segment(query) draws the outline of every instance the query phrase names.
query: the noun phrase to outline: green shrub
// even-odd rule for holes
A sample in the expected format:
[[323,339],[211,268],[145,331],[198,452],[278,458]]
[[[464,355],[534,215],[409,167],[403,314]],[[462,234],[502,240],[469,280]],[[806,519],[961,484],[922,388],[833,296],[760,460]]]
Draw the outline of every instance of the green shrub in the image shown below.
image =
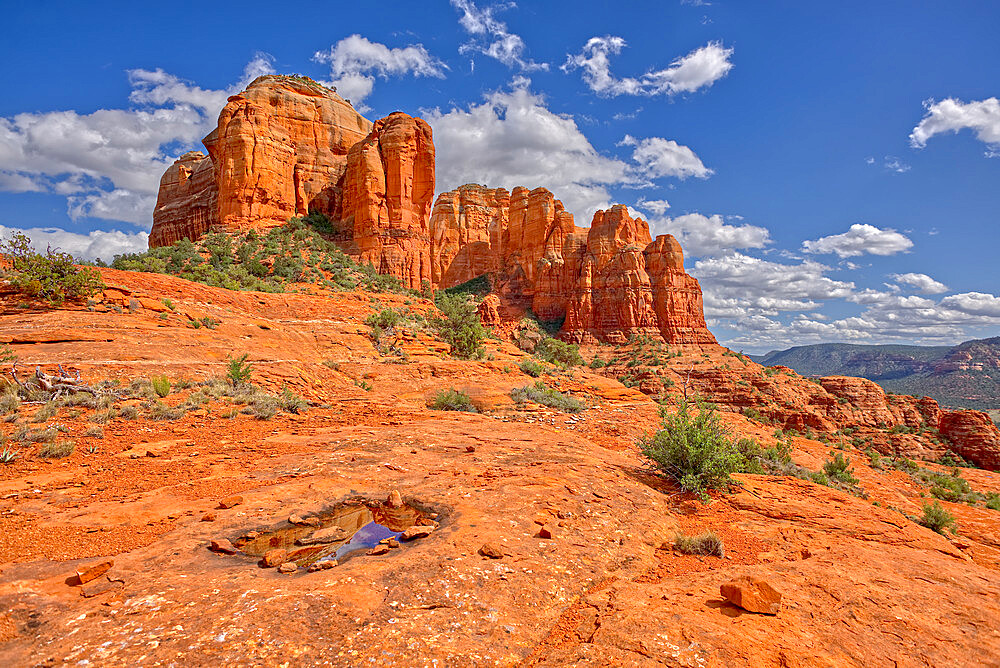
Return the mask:
[[265,394],[259,394],[254,397],[243,411],[244,413],[249,414],[260,420],[268,420],[274,417],[277,413],[280,407],[277,399]]
[[38,456],[45,458],[61,458],[70,455],[75,449],[75,442],[68,440],[61,440],[43,445],[39,451]]
[[252,375],[252,364],[247,361],[249,354],[245,353],[240,356],[235,358],[231,356],[227,357],[227,378],[234,387],[248,383]]
[[469,395],[463,392],[453,389],[438,391],[429,406],[431,409],[470,412],[478,412]]
[[924,504],[922,508],[922,516],[919,518],[918,523],[940,534],[944,535],[946,529],[951,529],[954,534],[956,523],[954,516],[945,509],[941,505],[938,501],[934,501],[933,504]]
[[13,450],[8,447],[4,447],[4,448],[0,453],[0,464],[11,464],[19,457],[19,453],[17,451]]
[[519,369],[524,373],[532,377],[538,377],[545,373],[546,368],[543,364],[531,359],[526,359],[518,364]]
[[707,489],[728,489],[732,484],[731,474],[741,472],[763,472],[759,461],[760,449],[756,442],[746,439],[735,439],[721,423],[716,411],[703,407],[695,413],[688,401],[682,400],[676,412],[671,413],[661,407],[662,429],[639,441],[640,450],[663,473],[676,481],[683,490],[696,493],[703,499],[707,499]]
[[533,354],[540,359],[551,364],[557,364],[564,367],[568,367],[585,364],[579,352],[579,347],[551,337],[546,337],[537,343]]
[[849,460],[840,452],[835,453],[830,451],[831,458],[825,461],[823,465],[823,472],[830,478],[849,485],[858,485],[859,479],[854,476]]
[[365,322],[365,324],[374,329],[387,330],[395,327],[403,318],[399,312],[393,309],[385,308],[380,311],[369,315]]
[[598,369],[602,368],[606,365],[604,361],[595,354],[594,358],[592,360],[589,365],[589,368],[594,369]]
[[710,531],[704,533],[692,536],[687,536],[682,532],[677,534],[674,545],[676,550],[684,554],[693,554],[695,555],[725,557],[724,545],[723,541],[717,535]]
[[279,405],[282,411],[289,413],[299,414],[305,411],[308,407],[308,402],[300,396],[289,390],[287,387],[282,389],[281,395],[278,398]]
[[0,364],[18,361],[19,357],[13,350],[9,344],[3,343],[0,346]]
[[32,421],[36,423],[43,423],[55,416],[58,410],[58,404],[53,401],[49,401],[36,411],[35,415],[33,416]]
[[451,295],[439,293],[437,306],[442,316],[431,319],[431,325],[441,339],[451,345],[451,355],[464,359],[479,358],[483,356],[482,344],[487,334],[481,323],[476,307],[462,294]]
[[585,407],[581,402],[552,388],[547,387],[543,382],[539,381],[532,386],[527,386],[511,390],[510,395],[515,402],[520,403],[531,401],[566,412],[575,413],[582,411]]
[[104,437],[104,432],[102,428],[98,426],[92,426],[83,432],[82,436],[89,438],[98,438],[100,439]]
[[988,492],[986,495],[986,499],[984,504],[986,508],[1000,511],[1000,493],[994,492]]
[[98,272],[89,268],[79,268],[75,266],[71,255],[48,248],[45,254],[33,252],[30,240],[25,234],[14,233],[9,241],[0,242],[0,251],[7,259],[10,268],[5,272],[7,280],[13,288],[30,297],[42,299],[52,304],[60,304],[68,300],[79,300],[90,296],[106,287]]
[[156,395],[163,398],[169,395],[171,390],[171,383],[166,375],[162,375],[158,376],[151,376],[150,381],[151,385]]

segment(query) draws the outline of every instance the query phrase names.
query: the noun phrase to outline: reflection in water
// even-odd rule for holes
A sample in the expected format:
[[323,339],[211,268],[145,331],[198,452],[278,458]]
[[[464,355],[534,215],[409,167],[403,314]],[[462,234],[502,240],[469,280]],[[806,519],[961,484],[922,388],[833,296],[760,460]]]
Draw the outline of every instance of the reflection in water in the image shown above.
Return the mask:
[[[287,525],[272,531],[250,533],[234,541],[234,545],[244,553],[253,556],[262,556],[271,549],[283,549],[287,551],[287,558],[301,566],[308,566],[316,562],[336,560],[342,562],[379,544],[381,540],[398,537],[406,528],[425,523],[425,514],[410,505],[392,507],[381,504],[364,505],[355,503],[342,505],[314,516],[319,520],[319,526]],[[335,527],[343,529],[335,541],[309,545],[312,535],[336,534]]]

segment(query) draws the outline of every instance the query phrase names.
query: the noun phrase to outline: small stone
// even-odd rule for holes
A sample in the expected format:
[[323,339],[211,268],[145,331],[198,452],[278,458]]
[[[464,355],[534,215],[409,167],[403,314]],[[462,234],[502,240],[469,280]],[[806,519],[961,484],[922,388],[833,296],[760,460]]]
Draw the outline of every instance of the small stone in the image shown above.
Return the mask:
[[319,529],[308,536],[297,539],[295,544],[302,545],[312,545],[338,542],[348,538],[347,532],[341,526],[333,526],[323,529]]
[[107,572],[113,565],[115,561],[107,559],[100,562],[86,566],[81,567],[76,570],[77,579],[79,584],[84,584],[94,580]]
[[406,529],[404,531],[400,537],[401,540],[407,541],[425,537],[434,531],[435,527],[431,526],[413,526]]
[[267,551],[260,562],[261,566],[266,568],[275,567],[286,562],[287,553],[286,550],[278,548]]
[[239,495],[235,495],[226,498],[220,501],[218,507],[220,509],[229,509],[234,507],[243,503],[243,497]]
[[290,574],[296,572],[298,568],[297,564],[294,562],[284,562],[278,566],[277,571],[284,574]]
[[743,576],[719,586],[720,592],[724,599],[736,606],[753,613],[775,615],[779,612],[782,595],[762,579]]
[[246,541],[250,541],[254,540],[260,536],[260,532],[256,531],[249,531],[241,536],[239,540]]
[[469,445],[465,449],[467,453],[474,453],[477,449],[473,446]]
[[550,525],[545,525],[540,528],[538,533],[538,537],[544,539],[555,539],[555,529]]
[[562,520],[567,520],[573,517],[572,512],[566,511],[561,510],[557,512],[557,517]]
[[297,514],[293,514],[289,516],[288,520],[291,524],[305,526],[312,526],[317,527],[321,524],[318,518],[309,516],[304,516]]
[[401,495],[398,490],[392,490],[388,496],[387,501],[387,505],[391,507],[401,507],[403,503]]
[[366,553],[371,556],[375,556],[385,554],[390,550],[389,546],[384,544],[379,544],[374,547]]
[[228,539],[217,539],[211,541],[209,548],[213,552],[230,555],[236,554],[238,551]]
[[326,560],[318,562],[323,570],[331,569],[339,565],[339,562],[334,559],[332,560]]
[[216,520],[216,513],[209,512],[202,516],[201,521],[204,522],[212,522]]
[[504,556],[499,547],[492,543],[486,543],[478,549],[479,554],[490,559],[499,559]]
[[106,578],[102,578],[91,582],[81,587],[80,594],[86,598],[91,598],[123,586],[123,581],[113,581]]
[[394,549],[399,547],[399,542],[394,538],[390,538],[386,541],[386,545],[390,548]]

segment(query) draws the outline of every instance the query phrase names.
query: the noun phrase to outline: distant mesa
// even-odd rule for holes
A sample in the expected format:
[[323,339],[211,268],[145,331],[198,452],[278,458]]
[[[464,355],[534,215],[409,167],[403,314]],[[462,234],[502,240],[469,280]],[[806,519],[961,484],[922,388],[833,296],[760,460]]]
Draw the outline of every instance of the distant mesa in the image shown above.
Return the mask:
[[542,321],[562,321],[561,337],[571,341],[622,342],[639,333],[664,339],[667,343],[709,345],[717,343],[705,324],[700,285],[683,270],[683,252],[670,234],[651,239],[648,224],[621,204],[596,213],[589,229],[577,227],[572,216],[548,189],[516,187],[512,190],[469,184],[435,197],[435,152],[431,128],[426,122],[398,111],[372,124],[336,93],[306,78],[269,75],[256,78],[243,93],[231,97],[220,115],[218,127],[203,140],[208,153],[188,152],[170,166],[161,179],[149,247],[166,246],[185,238],[194,240],[211,231],[236,232],[280,226],[290,218],[318,211],[338,223],[340,245],[351,256],[401,280],[407,288],[449,288],[486,275],[500,302],[495,311],[499,318],[518,319],[530,310]]

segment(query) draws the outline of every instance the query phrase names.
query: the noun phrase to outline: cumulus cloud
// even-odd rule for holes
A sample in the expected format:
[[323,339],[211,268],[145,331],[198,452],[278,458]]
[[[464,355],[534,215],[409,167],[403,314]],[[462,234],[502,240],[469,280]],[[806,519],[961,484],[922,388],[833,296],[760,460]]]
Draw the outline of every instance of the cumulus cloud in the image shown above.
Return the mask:
[[885,156],[883,165],[885,169],[889,170],[896,173],[903,173],[907,172],[911,169],[910,165],[903,162],[897,157],[891,156]]
[[31,239],[32,245],[37,251],[42,252],[49,247],[71,254],[79,260],[95,260],[99,258],[109,262],[116,255],[127,253],[144,252],[148,246],[148,233],[142,231],[131,233],[119,231],[92,231],[86,234],[73,233],[57,228],[34,228],[24,229],[7,227],[0,225],[0,237],[7,238],[14,233],[23,233]]
[[692,176],[705,179],[712,174],[713,170],[706,168],[700,159],[689,147],[681,145],[674,141],[658,137],[652,137],[639,140],[627,134],[618,145],[635,146],[632,157],[648,177],[655,178],[670,176],[683,179]]
[[658,216],[662,216],[670,206],[669,202],[664,199],[652,200],[648,200],[644,198],[640,198],[637,203],[638,208],[648,210]]
[[804,241],[801,249],[807,253],[820,254],[836,254],[841,258],[858,256],[866,254],[885,256],[907,251],[913,246],[913,242],[903,234],[889,228],[882,229],[866,224],[853,224],[846,233]]
[[890,277],[898,283],[908,285],[914,287],[919,292],[925,294],[937,294],[946,292],[948,290],[947,286],[939,282],[927,275],[922,273],[912,273],[894,274]]
[[984,316],[992,318],[1000,318],[1000,297],[991,294],[975,292],[968,292],[947,296],[940,301],[942,305],[968,315],[979,316]]
[[451,0],[452,6],[463,13],[458,22],[472,37],[471,41],[460,47],[460,53],[478,52],[495,59],[509,67],[515,67],[527,71],[548,69],[548,63],[537,63],[523,56],[526,48],[523,40],[520,36],[509,32],[506,24],[495,17],[494,12],[513,7],[513,3],[478,8],[471,0]]
[[679,93],[692,92],[711,85],[730,71],[734,65],[729,61],[734,49],[725,47],[719,42],[711,42],[675,60],[667,68],[648,71],[639,78],[627,77],[618,79],[611,73],[610,56],[619,54],[626,44],[622,37],[608,35],[603,37],[594,37],[588,40],[579,54],[569,55],[566,62],[561,68],[565,72],[581,69],[583,78],[592,91],[603,96],[636,95],[674,95]]
[[381,43],[373,42],[357,33],[342,39],[327,50],[315,52],[313,61],[329,64],[331,80],[328,84],[335,87],[342,96],[350,100],[360,110],[364,110],[363,101],[373,90],[376,75],[385,78],[410,74],[417,76],[443,78],[447,65],[431,55],[421,43],[399,48],[391,48]]
[[691,257],[706,257],[722,255],[734,250],[745,249],[762,248],[771,243],[769,231],[765,228],[748,224],[736,225],[726,224],[720,215],[705,216],[699,213],[692,213],[671,218],[651,219],[650,225],[654,235],[668,233],[676,237],[687,255]]
[[[544,98],[529,89],[530,80],[519,76],[510,90],[493,92],[487,95],[483,103],[444,112],[439,109],[425,110],[424,117],[433,126],[437,158],[437,182],[439,190],[447,190],[469,182],[512,188],[518,186],[549,188],[583,224],[589,223],[594,211],[611,204],[610,186],[642,187],[649,184],[650,179],[668,175],[669,169],[655,160],[630,162],[602,154],[593,147],[571,116],[556,114],[547,108]],[[646,140],[635,140],[638,149]]]
[[149,226],[160,177],[177,152],[196,146],[214,127],[227,98],[250,79],[270,71],[270,56],[258,53],[244,70],[242,81],[225,90],[204,89],[162,70],[130,69],[127,74],[132,90],[128,100],[135,106],[128,109],[100,109],[88,114],[66,111],[24,113],[0,119],[0,190],[22,192],[30,190],[48,192],[67,196],[68,213],[73,218],[84,216],[119,220],[143,226]]
[[964,129],[971,129],[978,139],[987,145],[986,155],[991,158],[1000,146],[1000,101],[995,96],[980,101],[964,102],[953,98],[949,98],[936,102],[932,99],[924,102],[926,114],[909,136],[911,145],[916,148],[924,148],[928,140],[935,135],[947,132],[958,132]]

